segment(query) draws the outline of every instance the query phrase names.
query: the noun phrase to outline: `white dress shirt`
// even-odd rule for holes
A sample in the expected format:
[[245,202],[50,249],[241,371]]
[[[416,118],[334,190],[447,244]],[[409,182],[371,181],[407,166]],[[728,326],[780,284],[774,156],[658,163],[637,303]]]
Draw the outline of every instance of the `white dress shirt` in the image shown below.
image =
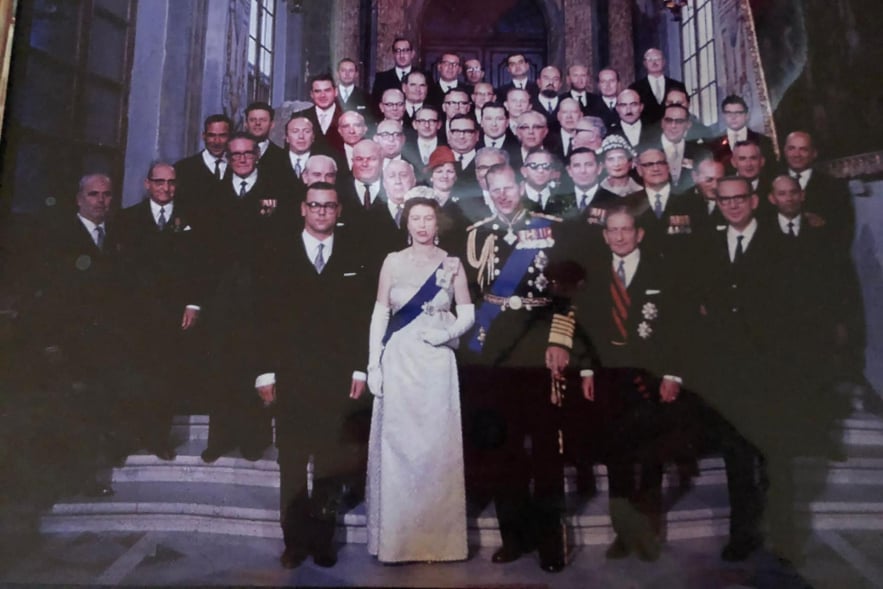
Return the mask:
[[250,175],[244,178],[234,173],[232,176],[232,181],[234,192],[238,195],[241,190],[241,185],[243,181],[246,182],[245,192],[249,192],[253,188],[257,181],[258,175],[258,170],[254,169]]
[[81,222],[88,231],[93,242],[98,246],[97,236],[95,231],[97,227],[100,227],[106,236],[106,223],[97,224],[77,213],[77,215]]
[[206,150],[203,150],[202,157],[204,163],[213,176],[215,173],[216,160],[219,160],[220,176],[222,179],[225,174],[227,166],[227,162],[225,157],[216,158]]
[[779,213],[777,217],[780,228],[784,234],[789,234],[789,229],[788,224],[791,223],[793,230],[795,236],[799,235],[801,227],[801,216],[799,215],[790,219]]
[[171,201],[163,205],[161,205],[152,200],[149,200],[150,209],[155,223],[158,225],[161,211],[165,218],[166,223],[172,222],[172,216],[174,208],[174,202]]
[[757,223],[756,219],[752,219],[748,226],[740,233],[733,227],[728,225],[727,230],[727,239],[729,255],[731,263],[734,259],[737,245],[738,245],[738,236],[743,236],[742,245],[743,254],[747,252],[748,247],[752,240],[757,228]]
[[625,136],[633,147],[636,147],[640,142],[642,127],[642,123],[640,119],[633,124],[629,124],[624,121],[621,121],[621,128]]

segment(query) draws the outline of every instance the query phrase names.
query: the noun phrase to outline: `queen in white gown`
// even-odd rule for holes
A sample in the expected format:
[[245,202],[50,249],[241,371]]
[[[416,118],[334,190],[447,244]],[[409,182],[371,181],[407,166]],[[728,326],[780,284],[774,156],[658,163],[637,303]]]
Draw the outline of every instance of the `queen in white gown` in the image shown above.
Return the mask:
[[[466,510],[459,387],[454,350],[457,340],[474,322],[474,307],[470,303],[466,280],[459,259],[450,257],[436,246],[438,205],[434,199],[416,198],[407,201],[403,212],[411,243],[408,248],[388,255],[381,270],[376,307],[372,316],[368,379],[374,398],[369,446],[367,494],[369,552],[383,562],[450,561],[467,559]],[[451,311],[452,302],[456,303],[456,318]]]

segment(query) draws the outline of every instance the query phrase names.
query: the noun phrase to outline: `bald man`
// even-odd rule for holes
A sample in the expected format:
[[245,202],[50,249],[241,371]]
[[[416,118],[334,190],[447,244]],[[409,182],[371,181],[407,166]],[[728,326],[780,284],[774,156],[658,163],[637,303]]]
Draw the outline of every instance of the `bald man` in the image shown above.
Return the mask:
[[686,92],[686,88],[682,81],[665,76],[666,61],[662,51],[656,48],[650,48],[644,53],[643,62],[647,75],[633,83],[630,87],[639,94],[644,105],[644,110],[642,114],[642,120],[647,125],[652,125],[658,122],[663,118],[664,113],[665,95],[672,89],[679,89]]

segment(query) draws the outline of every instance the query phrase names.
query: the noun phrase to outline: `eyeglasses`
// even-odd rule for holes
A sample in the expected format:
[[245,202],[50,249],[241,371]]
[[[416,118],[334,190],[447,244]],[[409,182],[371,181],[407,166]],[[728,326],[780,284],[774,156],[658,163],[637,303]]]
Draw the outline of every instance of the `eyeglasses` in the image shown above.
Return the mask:
[[230,152],[229,155],[230,159],[253,159],[257,157],[257,154],[253,152]]
[[483,71],[481,67],[467,67],[466,70],[467,73],[472,73],[479,72]]
[[420,124],[433,124],[438,123],[438,119],[430,119],[426,118],[428,119],[414,119],[414,122]]
[[152,178],[148,178],[149,182],[159,186],[163,185],[167,185],[171,187],[176,186],[176,180],[174,179]]
[[394,50],[393,48],[393,53],[398,54],[410,53],[413,50],[410,48],[395,48]]
[[639,164],[642,168],[663,167],[667,167],[668,165],[667,161],[663,160],[655,160],[657,161],[645,162],[639,162]]
[[678,118],[664,117],[663,120],[664,123],[667,124],[681,125],[686,123],[688,119],[684,118]]
[[375,137],[378,137],[385,140],[396,139],[404,135],[402,132],[381,132],[379,133],[375,133]]
[[449,105],[462,106],[470,104],[469,101],[460,101],[448,100],[444,102],[445,105]]
[[515,128],[520,131],[530,131],[537,132],[547,128],[547,125],[519,125]]
[[382,104],[387,107],[390,108],[404,108],[404,102],[383,102]]
[[725,115],[743,115],[747,113],[747,111],[745,110],[724,110],[723,113]]
[[312,212],[318,212],[319,210],[328,212],[328,211],[332,212],[336,211],[339,207],[339,203],[333,202],[328,202],[322,203],[313,201],[311,202],[304,202],[305,206]]
[[751,195],[747,194],[740,194],[727,197],[718,196],[716,200],[721,206],[726,205],[739,205],[743,204],[747,202]]
[[472,134],[476,132],[476,129],[450,129],[450,133],[456,135],[462,135],[460,136]]
[[552,169],[552,164],[547,162],[530,162],[523,165],[532,170],[542,170],[544,171]]

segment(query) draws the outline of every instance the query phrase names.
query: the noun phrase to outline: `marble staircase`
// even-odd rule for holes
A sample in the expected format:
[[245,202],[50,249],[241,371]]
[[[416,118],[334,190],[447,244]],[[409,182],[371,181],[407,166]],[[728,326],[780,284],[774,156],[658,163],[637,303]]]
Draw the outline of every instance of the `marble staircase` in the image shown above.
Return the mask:
[[[134,454],[113,472],[114,496],[102,499],[71,497],[56,503],[39,519],[42,533],[151,531],[162,532],[195,532],[271,538],[281,537],[278,521],[278,473],[275,449],[268,449],[262,459],[251,462],[235,455],[222,457],[213,464],[205,464],[199,457],[205,446],[208,426],[206,416],[177,416],[173,429],[178,455],[174,461],[164,462],[151,455]],[[883,530],[883,419],[858,409],[841,423],[840,437],[844,452],[843,461],[800,459],[795,465],[798,494],[798,507],[815,530]],[[689,489],[680,489],[675,475],[667,472],[664,483],[668,511],[666,529],[668,541],[726,536],[729,512],[723,461],[717,456],[700,460],[700,474]],[[599,493],[587,501],[575,495],[575,472],[569,468],[565,474],[568,506],[566,521],[571,545],[602,545],[612,541],[613,533],[607,509],[605,467],[595,466]],[[471,545],[498,546],[500,539],[492,504],[481,508],[471,508],[468,522]],[[338,540],[349,543],[366,543],[365,507],[362,503],[338,519]]]

